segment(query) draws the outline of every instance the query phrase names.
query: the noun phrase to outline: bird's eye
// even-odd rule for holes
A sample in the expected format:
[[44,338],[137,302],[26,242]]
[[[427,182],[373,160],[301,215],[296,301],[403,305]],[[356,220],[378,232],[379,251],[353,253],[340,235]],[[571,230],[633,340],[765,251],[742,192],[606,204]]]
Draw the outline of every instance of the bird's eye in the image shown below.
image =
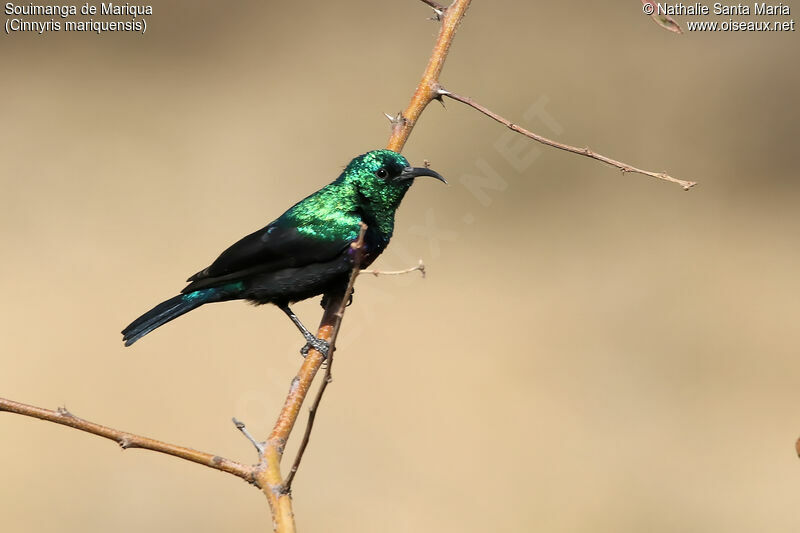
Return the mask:
[[388,172],[385,167],[384,169],[383,167],[376,171],[376,176],[382,179],[384,179],[388,177]]

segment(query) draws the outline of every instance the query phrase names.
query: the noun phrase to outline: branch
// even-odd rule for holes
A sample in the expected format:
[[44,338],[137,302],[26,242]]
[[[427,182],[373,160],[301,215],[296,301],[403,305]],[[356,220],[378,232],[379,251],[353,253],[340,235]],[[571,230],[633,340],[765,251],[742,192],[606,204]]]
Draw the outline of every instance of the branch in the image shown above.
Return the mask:
[[234,417],[232,420],[235,426],[251,443],[255,448],[258,454],[259,460],[263,457],[265,449],[265,443],[257,441],[252,435],[247,428],[245,424]]
[[[309,421],[297,456],[288,476],[283,481],[280,466],[285,447],[313,380],[324,361],[323,355],[316,350],[310,350],[291,385],[289,392],[275,424],[267,440],[263,443],[256,440],[241,422],[234,420],[238,429],[252,442],[259,454],[259,464],[251,467],[214,455],[162,442],[99,425],[76,417],[64,409],[52,411],[7,400],[0,399],[0,411],[12,412],[71,427],[115,441],[124,448],[141,448],[167,454],[235,475],[260,488],[267,497],[272,514],[274,530],[281,533],[295,533],[295,526],[291,498],[291,485],[308,444],[315,417],[324,392],[331,380],[331,369],[336,340],[341,325],[343,314],[359,271],[353,268],[346,291],[329,298],[316,336],[330,345],[328,366],[322,383],[309,413]],[[461,21],[470,5],[471,0],[454,0],[448,8],[432,0],[420,0],[435,10],[442,24],[437,40],[424,73],[407,108],[392,121],[392,133],[386,147],[400,153],[423,111],[432,100],[442,101],[444,95],[471,106],[512,129],[544,144],[589,157],[620,168],[624,172],[634,172],[681,184],[686,190],[696,184],[676,179],[665,174],[644,171],[595,153],[586,148],[582,149],[558,143],[524,130],[469,99],[446,91],[438,83],[450,47]],[[363,224],[358,239],[354,246],[354,265],[360,264],[365,228]],[[424,274],[424,266],[421,262],[418,267],[398,272],[363,271],[375,275],[396,275],[418,270]]]
[[364,239],[367,227],[363,222],[357,241],[352,244],[354,266],[350,275],[344,298],[339,303],[339,308],[337,314],[338,320],[331,335],[329,353],[324,377],[309,412],[308,422],[294,462],[284,483],[286,492],[290,492],[292,483],[309,442],[317,412],[326,388],[332,380],[332,369],[336,342],[346,307],[351,297],[356,279],[362,271],[357,266],[362,262],[364,247]]
[[429,6],[435,11],[437,12],[437,16],[441,16],[447,8],[437,2],[430,0],[420,0],[424,3]]
[[[401,152],[413,128],[424,110],[432,100],[441,98],[438,81],[451,44],[460,23],[469,7],[471,0],[456,0],[444,10],[441,16],[442,24],[437,40],[425,71],[407,108],[396,119],[392,119],[392,133],[386,148],[397,152]],[[423,0],[426,4],[431,5],[436,3]]]
[[[292,381],[289,392],[277,421],[265,444],[264,452],[256,469],[255,478],[268,500],[272,511],[274,530],[283,533],[293,533],[295,528],[290,489],[293,478],[302,456],[300,452],[285,482],[281,476],[280,465],[286,444],[299,415],[300,409],[309,391],[312,382],[324,360],[323,356],[319,351],[311,349],[305,359],[297,375]],[[325,309],[317,336],[329,343],[327,379],[329,378],[330,367],[335,349],[335,343],[343,316],[344,310],[350,297],[357,272],[358,263],[354,262],[354,269],[346,291],[330,298]],[[354,246],[354,261],[361,258],[366,227],[363,223],[358,238]],[[310,428],[307,428],[301,448],[303,452],[310,436]],[[324,381],[313,408],[317,408],[326,384]]]
[[465,104],[475,109],[506,126],[510,129],[543,144],[566,151],[594,159],[615,167],[619,169],[624,173],[635,173],[679,184],[686,191],[695,186],[698,182],[680,180],[667,174],[643,170],[594,152],[588,148],[580,148],[560,143],[541,136],[525,129],[504,118],[466,96],[462,96],[439,87],[437,92],[441,96],[445,96]]
[[[292,533],[296,531],[292,508],[291,495],[285,490],[280,469],[280,464],[286,443],[297,419],[301,406],[307,395],[312,382],[323,361],[323,356],[318,350],[310,349],[297,374],[292,380],[289,392],[275,424],[265,444],[264,451],[256,468],[255,477],[267,499],[272,513],[274,531],[282,533]],[[335,323],[330,304],[325,310],[317,336],[318,338],[329,341]]]
[[[289,488],[303,454],[299,452],[291,471],[284,482],[281,477],[280,465],[285,445],[297,419],[300,408],[323,361],[322,354],[315,350],[310,350],[299,372],[292,382],[291,388],[274,428],[267,441],[264,456],[258,468],[257,479],[270,504],[275,531],[290,533],[295,531]],[[456,0],[441,13],[442,27],[425,71],[406,110],[392,120],[393,128],[386,148],[398,152],[402,150],[422,112],[433,99],[440,99],[438,80],[454,36],[471,0]],[[329,300],[319,327],[317,337],[328,342],[332,348],[341,323],[342,312],[350,296],[343,294]],[[316,400],[309,415],[309,426],[312,426],[318,404]],[[311,435],[308,425],[301,447],[303,453]],[[438,4],[421,0],[438,11],[442,7]],[[328,383],[323,383],[318,394],[319,400]],[[331,348],[329,355],[334,354]]]
[[112,440],[118,443],[122,449],[139,448],[158,452],[173,456],[237,476],[252,484],[258,485],[253,467],[229,460],[219,456],[167,443],[100,425],[77,417],[64,408],[54,411],[0,398],[0,412],[10,412],[66,426]]
[[365,269],[360,271],[360,274],[370,274],[376,277],[381,276],[386,276],[403,275],[419,271],[424,279],[426,275],[426,268],[422,260],[420,258],[418,265],[409,268],[404,270],[392,271],[383,271],[371,269]]
[[656,23],[663,28],[674,33],[682,34],[683,32],[680,26],[671,16],[664,14],[658,12],[658,5],[651,0],[641,0],[644,7],[644,13],[649,14]]

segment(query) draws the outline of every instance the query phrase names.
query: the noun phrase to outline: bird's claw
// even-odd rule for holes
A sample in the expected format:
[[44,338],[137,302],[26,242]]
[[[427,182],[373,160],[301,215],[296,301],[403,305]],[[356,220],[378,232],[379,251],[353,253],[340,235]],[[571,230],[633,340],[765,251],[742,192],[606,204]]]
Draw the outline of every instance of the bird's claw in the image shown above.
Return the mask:
[[300,352],[305,359],[311,349],[313,349],[321,353],[324,359],[327,359],[329,352],[330,346],[328,342],[322,339],[317,338],[313,338],[308,340],[306,344],[300,351]]

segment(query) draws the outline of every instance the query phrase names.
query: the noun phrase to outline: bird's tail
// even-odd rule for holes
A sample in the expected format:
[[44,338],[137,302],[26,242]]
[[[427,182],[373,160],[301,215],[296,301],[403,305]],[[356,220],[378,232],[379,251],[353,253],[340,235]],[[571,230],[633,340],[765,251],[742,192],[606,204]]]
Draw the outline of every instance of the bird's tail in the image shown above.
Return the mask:
[[180,316],[204,304],[223,300],[225,295],[216,289],[203,289],[186,294],[182,294],[169,299],[159,304],[135,320],[122,331],[123,339],[125,346],[129,346],[155,329]]

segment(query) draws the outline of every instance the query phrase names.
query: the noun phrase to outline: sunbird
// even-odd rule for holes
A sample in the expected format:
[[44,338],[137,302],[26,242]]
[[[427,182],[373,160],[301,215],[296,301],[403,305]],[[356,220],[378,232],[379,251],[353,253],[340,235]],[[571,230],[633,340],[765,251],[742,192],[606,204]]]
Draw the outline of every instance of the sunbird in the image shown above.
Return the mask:
[[354,252],[351,246],[358,238],[362,222],[367,226],[359,268],[366,268],[383,252],[392,237],[396,210],[416,177],[428,176],[447,183],[440,174],[426,167],[411,167],[405,156],[390,150],[375,150],[354,158],[336,180],[297,203],[265,227],[246,236],[225,250],[211,265],[190,277],[180,294],[161,303],[135,320],[122,331],[124,346],[129,346],[151,331],[182,315],[207,303],[235,300],[245,300],[256,305],[271,303],[279,307],[303,334],[306,344],[301,351],[305,356],[312,347],[327,357],[329,347],[327,342],[314,336],[291,310],[289,304],[323,294],[323,305],[329,297],[345,290],[354,264]]

